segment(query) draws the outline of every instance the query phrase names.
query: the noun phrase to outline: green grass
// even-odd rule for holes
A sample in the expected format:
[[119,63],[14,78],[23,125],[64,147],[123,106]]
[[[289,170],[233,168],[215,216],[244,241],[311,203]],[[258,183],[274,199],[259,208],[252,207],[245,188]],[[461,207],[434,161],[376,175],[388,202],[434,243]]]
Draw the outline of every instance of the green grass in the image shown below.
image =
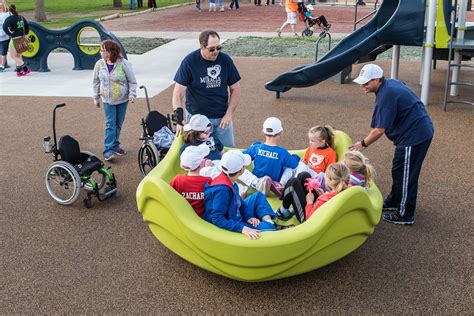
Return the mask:
[[[137,10],[130,10],[130,0],[122,0],[123,8],[113,8],[113,0],[45,0],[46,15],[51,22],[39,23],[48,28],[62,28],[67,27],[82,19],[96,19],[100,17],[110,15],[116,13],[125,13],[134,12]],[[31,12],[35,10],[35,0],[9,0],[8,3],[15,3],[20,14],[30,11]],[[158,7],[165,7],[177,4],[190,2],[190,0],[157,0]],[[139,10],[146,10],[148,2],[147,0],[143,0],[144,7]]]

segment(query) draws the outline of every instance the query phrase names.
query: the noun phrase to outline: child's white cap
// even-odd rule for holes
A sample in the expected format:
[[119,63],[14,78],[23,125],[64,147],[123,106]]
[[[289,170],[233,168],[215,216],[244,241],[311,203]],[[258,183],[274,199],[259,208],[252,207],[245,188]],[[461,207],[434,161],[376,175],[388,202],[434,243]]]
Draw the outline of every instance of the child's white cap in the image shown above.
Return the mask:
[[356,79],[352,80],[358,84],[365,84],[371,80],[381,78],[383,77],[383,71],[378,65],[374,64],[366,64],[361,70],[359,75]]
[[228,174],[232,174],[241,171],[242,167],[250,165],[251,161],[251,157],[247,154],[243,154],[240,150],[233,149],[235,150],[230,150],[223,155],[220,162],[220,168],[224,173]]
[[211,127],[211,123],[208,118],[204,115],[198,114],[192,116],[188,124],[185,124],[183,128],[185,132],[186,131],[192,131],[190,130],[199,131],[205,131],[209,128]]
[[278,118],[274,117],[269,117],[264,121],[263,126],[263,134],[273,136],[278,134],[283,131],[282,124],[280,120]]
[[306,7],[307,9],[313,11],[314,10],[314,6],[312,4],[308,4]]
[[209,155],[210,149],[206,144],[202,144],[198,146],[189,146],[184,149],[180,156],[180,160],[181,168],[188,171],[194,170],[198,168],[204,158]]

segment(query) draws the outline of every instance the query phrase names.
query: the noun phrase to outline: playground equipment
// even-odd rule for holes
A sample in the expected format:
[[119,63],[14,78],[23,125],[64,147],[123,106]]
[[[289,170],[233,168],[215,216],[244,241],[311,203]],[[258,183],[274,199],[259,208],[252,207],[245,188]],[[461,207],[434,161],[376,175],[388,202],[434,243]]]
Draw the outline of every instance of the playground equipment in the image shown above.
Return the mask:
[[[179,150],[183,142],[182,136],[176,138],[163,161],[145,177],[138,186],[136,195],[138,208],[153,234],[168,248],[186,260],[206,270],[237,280],[253,282],[284,278],[317,269],[338,260],[352,252],[365,242],[373,232],[380,219],[383,201],[382,195],[374,183],[366,190],[360,187],[349,188],[326,203],[307,221],[300,225],[295,216],[286,223],[296,224],[296,227],[272,232],[264,232],[259,240],[250,240],[242,234],[224,230],[201,219],[186,200],[168,184],[176,174],[185,172],[179,167]],[[335,135],[336,151],[339,158],[352,142],[348,135],[340,131],[336,131]],[[274,209],[281,203],[277,197],[274,196],[267,198]],[[305,154],[302,150],[294,152],[300,155]]]
[[384,0],[380,7],[372,20],[345,38],[336,46],[318,61],[312,64],[301,66],[282,74],[273,80],[265,84],[266,89],[277,92],[277,99],[281,92],[285,92],[295,87],[301,88],[311,86],[329,78],[349,66],[357,62],[363,57],[384,45],[398,45],[421,46],[423,42],[423,27],[425,6],[423,0]]
[[95,155],[87,151],[81,151],[78,142],[72,137],[68,135],[61,136],[58,144],[56,136],[56,109],[66,106],[64,104],[55,105],[53,112],[53,144],[50,136],[44,137],[44,149],[46,153],[52,153],[54,156],[54,161],[48,168],[45,176],[46,188],[51,197],[58,203],[64,205],[70,205],[74,203],[79,199],[82,187],[87,193],[87,197],[83,200],[85,208],[90,208],[92,204],[91,200],[92,196],[96,196],[99,201],[103,201],[114,196],[117,191],[115,176],[104,165]]
[[100,43],[83,43],[81,39],[81,34],[86,31],[94,31],[94,33],[99,35],[101,41],[108,39],[118,42],[121,48],[122,54],[126,59],[126,51],[116,36],[107,30],[98,22],[91,20],[82,20],[63,30],[50,30],[34,22],[29,22],[30,30],[28,34],[30,38],[29,50],[21,55],[30,68],[35,71],[44,72],[50,71],[47,61],[49,55],[55,48],[63,48],[69,51],[72,55],[74,59],[74,70],[93,69],[96,61],[100,59]]
[[[457,9],[457,0],[453,5],[451,0],[427,0],[427,12],[425,20],[425,0],[384,0],[371,21],[345,38],[333,49],[315,63],[298,67],[282,74],[264,85],[268,90],[275,91],[278,99],[281,92],[285,92],[295,87],[306,87],[314,85],[336,74],[342,70],[351,73],[347,70],[353,63],[374,60],[378,54],[393,46],[391,78],[397,78],[400,54],[400,45],[415,46],[423,46],[423,57],[420,83],[422,87],[420,98],[425,105],[428,103],[431,74],[431,68],[436,65],[436,59],[443,59],[448,60],[448,79],[452,69],[453,74],[451,80],[447,79],[446,84],[451,87],[450,95],[456,95],[458,85],[471,86],[471,83],[458,83],[460,68],[471,66],[462,64],[462,60],[470,60],[474,54],[474,25],[470,26],[466,25],[467,0],[462,0],[459,9],[459,19],[451,13]],[[459,103],[472,104],[471,102],[453,100],[446,103]],[[453,64],[450,63],[453,55],[448,49],[455,52]],[[453,21],[457,21],[457,26],[453,26]]]

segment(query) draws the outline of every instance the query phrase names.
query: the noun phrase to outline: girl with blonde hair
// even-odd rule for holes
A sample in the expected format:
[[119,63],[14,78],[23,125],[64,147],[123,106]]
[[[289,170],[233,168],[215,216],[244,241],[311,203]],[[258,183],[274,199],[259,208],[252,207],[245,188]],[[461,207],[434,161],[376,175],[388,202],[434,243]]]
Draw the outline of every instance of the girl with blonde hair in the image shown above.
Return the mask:
[[370,163],[368,158],[364,156],[361,152],[357,151],[350,151],[345,153],[342,159],[342,163],[347,166],[350,171],[350,175],[349,186],[355,186],[368,187],[373,180],[375,176],[375,169]]

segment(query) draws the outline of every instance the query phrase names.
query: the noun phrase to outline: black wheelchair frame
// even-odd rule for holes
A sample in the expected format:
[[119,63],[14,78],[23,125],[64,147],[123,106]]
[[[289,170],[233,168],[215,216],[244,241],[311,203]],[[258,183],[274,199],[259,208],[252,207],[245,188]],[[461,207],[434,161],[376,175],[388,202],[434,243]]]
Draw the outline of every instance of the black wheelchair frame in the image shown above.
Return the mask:
[[66,106],[64,103],[55,106],[53,112],[53,144],[50,136],[44,137],[44,147],[45,153],[52,153],[54,156],[54,161],[48,168],[45,177],[46,186],[49,194],[56,202],[62,205],[71,205],[79,199],[81,187],[87,192],[87,196],[83,201],[86,208],[92,207],[92,196],[96,196],[99,201],[103,201],[114,196],[117,191],[116,180],[114,174],[104,164],[99,158],[92,153],[87,151],[81,151],[79,144],[74,138],[69,135],[63,135],[57,143],[56,130],[56,109]]
[[143,141],[138,153],[138,163],[140,171],[143,175],[148,174],[165,156],[169,149],[170,148],[158,148],[153,142],[153,136],[155,132],[166,126],[174,133],[173,124],[175,120],[174,115],[169,115],[171,114],[164,115],[155,110],[151,110],[150,102],[147,90],[147,88],[143,85],[138,88],[144,89],[148,112],[147,116],[141,119],[142,133],[139,139]]

